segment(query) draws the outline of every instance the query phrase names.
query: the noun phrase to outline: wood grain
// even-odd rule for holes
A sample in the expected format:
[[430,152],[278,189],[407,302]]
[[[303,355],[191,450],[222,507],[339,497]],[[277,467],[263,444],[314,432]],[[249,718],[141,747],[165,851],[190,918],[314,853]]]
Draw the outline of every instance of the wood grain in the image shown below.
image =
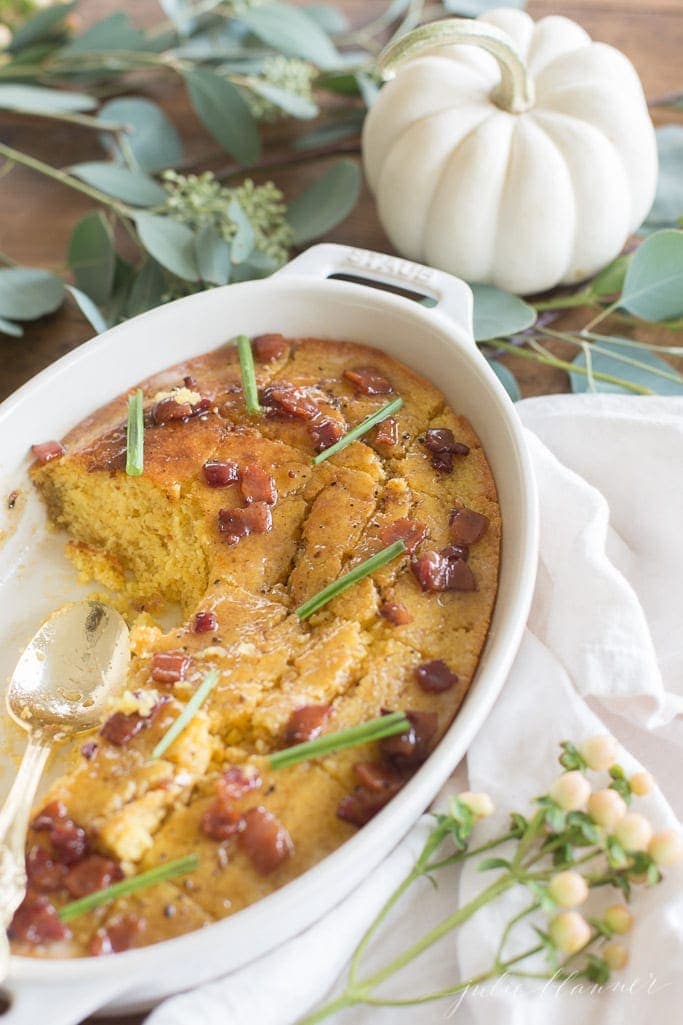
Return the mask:
[[[653,98],[683,88],[680,56],[683,51],[683,5],[680,0],[570,0],[566,3],[532,0],[527,8],[534,17],[557,13],[580,21],[594,38],[614,45],[625,52],[640,73],[647,96]],[[61,269],[69,234],[76,220],[90,208],[89,200],[19,167],[0,180],[0,249],[20,263]],[[42,318],[28,327],[23,339],[0,338],[0,399],[44,367],[88,338],[90,333],[81,315],[68,306],[54,315]],[[0,134],[4,142],[61,165],[102,157],[92,132],[48,122],[0,114]],[[189,108],[182,90],[171,78],[155,82],[151,91],[182,132],[190,160],[200,166],[219,167],[226,163]],[[330,239],[386,251],[391,249],[378,221],[370,196],[364,189],[360,202],[347,220],[330,234]],[[517,376],[525,396],[568,391],[566,374],[512,357],[506,360]],[[138,0],[121,3],[116,0],[83,0],[79,10],[86,24],[112,11],[126,7],[137,24],[148,25],[159,19],[156,0]],[[296,195],[327,163],[321,159],[255,175],[260,180],[272,176],[290,197]],[[365,23],[385,7],[385,0],[340,0],[355,25]],[[635,336],[672,344],[673,338],[661,329],[635,332]],[[270,140],[276,151],[285,146],[290,126],[277,128]],[[683,116],[659,109],[652,111],[656,122],[683,120]],[[562,326],[576,326],[586,321],[580,310],[558,322]],[[576,353],[570,345],[552,343],[549,347],[567,359]],[[125,1018],[124,1025],[139,1025],[140,1017]]]

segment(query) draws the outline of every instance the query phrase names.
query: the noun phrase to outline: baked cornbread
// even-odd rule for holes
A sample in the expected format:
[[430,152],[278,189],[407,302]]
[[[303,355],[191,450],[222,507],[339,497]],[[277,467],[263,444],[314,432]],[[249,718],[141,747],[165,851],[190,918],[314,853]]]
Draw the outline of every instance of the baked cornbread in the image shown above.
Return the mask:
[[[267,335],[252,340],[262,414],[248,415],[236,347],[231,344],[165,371],[141,384],[144,400],[144,469],[140,477],[126,474],[126,395],[96,412],[62,440],[37,446],[32,476],[55,524],[69,531],[69,552],[81,574],[110,589],[133,614],[131,675],[103,727],[74,753],[74,769],[54,784],[34,818],[27,850],[29,892],[10,929],[16,951],[43,956],[105,954],[179,935],[234,912],[290,881],[345,841],[396,793],[449,726],[471,682],[488,630],[496,595],[501,527],[495,485],[478,437],[433,385],[381,351],[346,342]],[[274,770],[269,755],[288,745],[374,719],[389,711],[406,712],[411,727],[400,735]],[[186,854],[199,856],[195,871],[118,898],[63,924],[56,913],[72,900]],[[397,539],[407,550],[303,620],[295,611],[309,598]],[[347,447],[314,466],[312,458],[397,395],[404,399],[401,409]],[[204,703],[160,758],[151,753],[212,669],[218,680]],[[165,632],[153,617],[175,607],[179,625]]]

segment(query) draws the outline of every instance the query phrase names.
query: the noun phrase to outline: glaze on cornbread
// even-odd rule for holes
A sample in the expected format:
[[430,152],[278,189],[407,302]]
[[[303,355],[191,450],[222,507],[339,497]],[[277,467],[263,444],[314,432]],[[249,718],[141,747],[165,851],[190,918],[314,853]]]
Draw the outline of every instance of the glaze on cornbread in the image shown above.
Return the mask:
[[[145,405],[144,472],[136,477],[126,475],[126,395],[98,411],[58,443],[37,446],[33,478],[55,523],[70,532],[69,552],[81,572],[111,589],[140,614],[133,626],[131,675],[107,722],[78,751],[73,771],[53,785],[33,823],[28,848],[29,894],[11,929],[16,950],[48,956],[108,953],[184,933],[244,907],[305,871],[349,837],[393,796],[446,730],[468,689],[485,640],[496,595],[501,522],[495,487],[482,447],[467,421],[449,408],[437,388],[378,350],[349,343],[271,335],[252,340],[262,415],[247,415],[236,348],[231,344],[165,371],[142,384]],[[275,770],[268,754],[317,734],[329,734],[379,716],[387,710],[408,712],[412,727],[406,734]],[[62,925],[55,910],[77,897],[190,852],[200,857],[195,872],[118,899]],[[399,538],[408,550],[301,622],[295,609],[352,568]],[[403,408],[348,447],[315,466],[312,457],[397,395]],[[211,669],[219,674],[209,698],[163,755],[153,760],[151,753]],[[151,617],[176,602],[183,625],[164,633]]]

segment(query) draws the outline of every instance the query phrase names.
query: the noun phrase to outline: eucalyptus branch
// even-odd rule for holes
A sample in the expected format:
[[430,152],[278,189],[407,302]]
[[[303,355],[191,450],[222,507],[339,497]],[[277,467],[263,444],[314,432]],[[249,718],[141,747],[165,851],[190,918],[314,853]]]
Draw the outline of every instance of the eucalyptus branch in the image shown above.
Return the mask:
[[[518,346],[513,345],[500,339],[496,339],[488,343],[504,350],[521,358],[541,363],[571,373],[578,373],[588,377],[588,371],[579,365],[560,359],[554,356],[545,356],[541,354],[534,354]],[[593,375],[595,379],[607,382],[641,395],[650,395],[654,393],[650,389],[603,372],[594,371]]]
[[68,123],[83,127],[113,134],[126,133],[128,129],[126,125],[109,122],[82,113],[56,110],[46,110],[14,108],[7,112],[18,116],[37,117]]

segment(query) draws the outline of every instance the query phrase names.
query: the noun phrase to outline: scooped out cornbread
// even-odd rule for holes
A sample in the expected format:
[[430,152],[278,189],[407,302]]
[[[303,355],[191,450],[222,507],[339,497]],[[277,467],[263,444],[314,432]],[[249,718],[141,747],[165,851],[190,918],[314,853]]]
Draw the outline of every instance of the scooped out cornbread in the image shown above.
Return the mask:
[[[333,850],[386,805],[432,750],[456,714],[472,679],[487,633],[496,596],[501,527],[495,485],[482,448],[468,421],[449,408],[436,387],[379,350],[344,342],[265,335],[252,341],[261,414],[248,415],[238,353],[232,344],[172,368],[141,384],[144,407],[144,467],[139,477],[126,474],[126,395],[94,413],[62,441],[38,444],[32,475],[53,522],[70,534],[68,549],[79,572],[107,587],[139,614],[131,633],[131,676],[104,725],[78,749],[73,770],[54,784],[33,821],[27,850],[28,894],[10,929],[15,950],[40,956],[107,954],[182,934],[232,913],[285,884]],[[336,733],[391,713],[402,712],[409,718],[392,737],[339,749]],[[185,855],[196,855],[192,870],[119,896],[115,885]],[[387,548],[388,559],[306,616],[301,606]],[[318,737],[331,738],[319,755],[279,768],[271,764],[271,754]],[[403,403],[368,432],[324,457],[351,429],[398,397]],[[112,886],[112,896],[72,918],[61,908]],[[153,616],[170,605],[179,606],[181,625],[164,632]],[[192,712],[187,707],[200,686],[209,696]],[[167,732],[178,722],[183,726],[171,742]]]

